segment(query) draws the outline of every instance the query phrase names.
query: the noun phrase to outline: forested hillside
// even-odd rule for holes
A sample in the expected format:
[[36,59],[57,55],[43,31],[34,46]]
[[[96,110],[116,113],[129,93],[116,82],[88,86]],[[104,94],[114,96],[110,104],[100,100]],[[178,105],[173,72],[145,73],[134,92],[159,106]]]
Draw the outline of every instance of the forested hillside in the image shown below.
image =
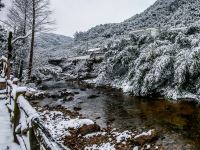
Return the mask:
[[[52,34],[43,34],[39,36],[37,44],[34,67],[37,71],[46,72],[43,70],[55,70],[51,72],[71,74],[75,77],[79,78],[88,75],[88,70],[98,77],[94,80],[96,84],[108,84],[122,89],[136,96],[161,95],[173,99],[186,98],[199,99],[200,89],[200,48],[199,50],[200,40],[199,34],[200,28],[198,24],[200,17],[198,13],[200,5],[198,0],[159,0],[142,13],[134,16],[121,23],[99,25],[85,32],[76,33],[74,39],[69,38]],[[106,52],[104,61],[99,64],[93,64],[93,68],[87,61],[75,63],[70,63],[66,60],[70,57],[85,55],[88,49],[98,47]],[[144,30],[145,28],[157,28],[159,33],[155,37]],[[52,60],[61,62],[63,64],[54,65],[48,63]],[[145,31],[138,34],[133,32],[134,30],[143,30]]]
[[[101,84],[110,84],[117,87],[122,88],[125,92],[129,92],[137,96],[145,96],[159,94],[173,99],[184,98],[192,98],[198,100],[200,92],[200,82],[199,78],[200,72],[200,51],[199,47],[200,43],[199,33],[200,29],[198,24],[200,17],[198,13],[200,6],[200,1],[196,0],[158,0],[150,7],[142,13],[134,16],[131,18],[121,23],[101,25],[95,27],[86,32],[75,33],[75,43],[86,43],[91,47],[104,47],[107,52],[104,62],[100,66],[98,76],[95,82]],[[151,35],[146,33],[138,35],[131,32],[131,31],[145,28],[156,28],[160,29],[158,37],[154,37]],[[87,47],[81,46],[82,50]]]
[[146,28],[159,28],[157,27],[163,28],[167,27],[168,28],[175,28],[188,26],[198,22],[200,18],[199,11],[200,6],[200,2],[197,0],[159,0],[155,2],[155,3],[142,13],[134,16],[128,19],[121,23],[99,25],[91,29],[86,32],[81,32],[76,34],[75,36],[75,40],[80,41],[86,41],[93,44],[97,42],[100,45],[106,43],[107,40],[120,38],[127,35],[130,31],[137,29]]
[[[161,31],[160,35],[155,39],[151,36],[147,35],[139,37],[133,35],[126,39],[124,39],[110,47],[106,54],[104,64],[101,68],[100,74],[95,82],[102,84],[110,84],[117,87],[122,88],[125,92],[129,92],[136,96],[146,96],[158,94],[174,99],[183,98],[193,98],[197,100],[199,99],[200,89],[200,47],[200,38],[199,34],[200,28],[192,26],[188,29],[182,32],[172,31]],[[140,45],[136,44],[140,42]],[[140,48],[135,47],[139,46]]]
[[62,45],[64,45],[68,44],[73,41],[73,38],[62,35],[55,34],[51,33],[40,33],[36,38],[36,47],[43,48],[47,48],[54,47]]

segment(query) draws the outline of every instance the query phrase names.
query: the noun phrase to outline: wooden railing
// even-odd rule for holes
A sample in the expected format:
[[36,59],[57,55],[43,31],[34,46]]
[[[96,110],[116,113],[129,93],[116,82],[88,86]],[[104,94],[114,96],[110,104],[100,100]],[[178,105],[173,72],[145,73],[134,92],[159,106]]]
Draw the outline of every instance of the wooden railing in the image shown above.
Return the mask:
[[6,90],[7,96],[6,105],[9,111],[13,127],[13,131],[14,141],[15,142],[19,144],[22,150],[64,150],[69,149],[66,147],[54,140],[49,131],[45,128],[44,124],[36,110],[35,110],[25,98],[25,93],[27,92],[27,88],[25,87],[21,87],[17,86],[17,82],[19,81],[15,79],[17,78],[7,79],[6,70],[8,70],[6,67],[8,66],[5,58],[4,57],[3,62],[1,58],[1,60],[3,68],[2,71],[2,75],[6,80],[5,79],[6,85]]

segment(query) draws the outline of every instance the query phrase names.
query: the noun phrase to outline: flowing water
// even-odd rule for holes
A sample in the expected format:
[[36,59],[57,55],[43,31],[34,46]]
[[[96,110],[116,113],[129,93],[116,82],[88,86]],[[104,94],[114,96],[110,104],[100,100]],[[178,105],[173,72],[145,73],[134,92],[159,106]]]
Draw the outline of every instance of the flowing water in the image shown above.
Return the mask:
[[136,129],[142,131],[149,129],[155,128],[159,133],[159,139],[157,143],[164,145],[166,149],[175,150],[181,149],[180,150],[188,149],[200,150],[200,109],[198,105],[190,102],[179,101],[179,102],[163,100],[164,99],[143,98],[133,97],[124,95],[119,91],[108,89],[99,88],[101,89],[89,88],[86,86],[72,82],[59,82],[55,83],[51,82],[47,82],[43,84],[42,89],[52,92],[65,88],[75,92],[75,100],[68,102],[61,102],[56,99],[52,99],[48,98],[43,100],[38,104],[42,106],[47,105],[57,106],[55,105],[60,105],[64,106],[69,109],[73,109],[75,106],[82,108],[80,112],[84,116],[89,118],[95,121],[103,127],[107,124],[111,124],[115,128],[119,128],[123,130],[129,130]]

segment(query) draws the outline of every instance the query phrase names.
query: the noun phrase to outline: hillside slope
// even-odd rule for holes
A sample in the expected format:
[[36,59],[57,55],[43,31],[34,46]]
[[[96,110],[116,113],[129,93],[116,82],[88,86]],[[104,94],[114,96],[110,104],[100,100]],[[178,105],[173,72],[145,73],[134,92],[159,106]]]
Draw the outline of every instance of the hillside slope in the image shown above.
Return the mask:
[[[75,35],[75,39],[68,48],[68,52],[76,52],[78,51],[82,53],[88,48],[97,47],[103,47],[106,53],[103,62],[98,65],[92,65],[92,72],[98,77],[92,81],[96,84],[110,85],[122,89],[125,92],[131,93],[136,96],[151,96],[160,95],[172,99],[192,99],[200,102],[200,35],[200,26],[198,22],[200,18],[198,11],[200,7],[200,0],[159,0],[144,12],[118,24],[108,24],[95,27],[86,32],[80,32]],[[59,69],[68,74],[71,73],[71,76],[79,76],[81,74],[86,74],[91,69],[87,69],[88,65],[86,60],[86,63],[82,62],[78,63],[65,64],[63,68]],[[135,29],[157,27],[162,27],[158,34],[154,36],[148,33],[136,34],[130,31]],[[174,28],[188,27],[180,30],[171,30]]]
[[36,38],[36,47],[41,48],[45,48],[54,47],[62,45],[71,43],[73,40],[73,38],[67,36],[55,34],[53,33],[43,33],[39,34]]
[[117,39],[127,35],[129,32],[135,29],[145,28],[162,27],[160,28],[169,27],[180,27],[187,26],[191,25],[199,20],[200,18],[199,12],[200,8],[200,1],[198,0],[157,0],[156,2],[142,13],[134,16],[128,19],[121,23],[99,25],[93,28],[92,28],[86,32],[81,32],[77,34],[76,33],[75,40],[80,42],[82,41],[86,41],[89,43],[97,43],[101,45],[106,43],[101,41],[106,41],[112,39]]
[[70,57],[76,55],[76,52],[72,51],[71,48],[73,44],[73,38],[57,34],[51,33],[42,33],[36,36],[35,52],[34,57],[34,68],[33,66],[34,71],[38,69],[38,67],[41,67],[47,65],[49,59],[55,59],[53,58],[60,59]]

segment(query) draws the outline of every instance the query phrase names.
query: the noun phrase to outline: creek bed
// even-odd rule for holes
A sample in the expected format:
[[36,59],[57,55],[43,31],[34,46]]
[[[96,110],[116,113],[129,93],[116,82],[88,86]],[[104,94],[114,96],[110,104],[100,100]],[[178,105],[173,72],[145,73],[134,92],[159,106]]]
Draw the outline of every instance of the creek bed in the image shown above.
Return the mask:
[[143,98],[128,96],[123,94],[119,91],[109,89],[105,89],[101,88],[100,89],[92,88],[83,84],[80,84],[76,82],[53,81],[49,81],[45,82],[41,85],[41,89],[53,93],[63,89],[67,89],[75,93],[74,100],[68,102],[64,102],[54,98],[45,98],[37,104],[40,106],[56,106],[61,105],[65,107],[70,110],[72,110],[76,107],[77,108],[81,108],[79,112],[85,117],[91,119],[96,122],[103,127],[109,125],[114,128],[119,128],[123,130],[127,130],[136,129],[140,131],[151,128],[155,128],[159,133],[159,139],[156,144],[162,144],[166,149],[187,150],[191,149],[198,150],[200,149],[200,108],[195,103],[183,101],[168,101],[163,99]]

